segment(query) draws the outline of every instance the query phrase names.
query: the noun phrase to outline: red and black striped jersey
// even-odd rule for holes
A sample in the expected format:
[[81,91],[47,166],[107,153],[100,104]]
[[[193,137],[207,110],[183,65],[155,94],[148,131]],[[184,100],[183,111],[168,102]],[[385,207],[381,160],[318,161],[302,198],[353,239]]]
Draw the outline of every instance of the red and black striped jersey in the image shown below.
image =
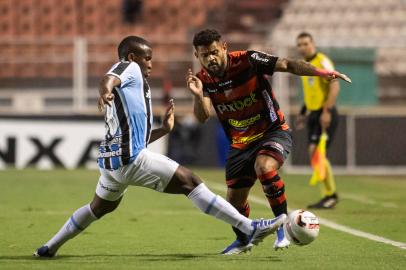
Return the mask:
[[270,84],[267,79],[266,75],[272,76],[278,58],[274,56],[261,52],[255,51],[237,51],[228,53],[228,64],[224,78],[218,78],[212,77],[204,68],[196,75],[203,83],[203,87],[204,95],[210,97],[213,106],[229,140],[232,147],[241,149],[262,137],[269,131],[280,129],[285,130],[290,129],[285,122],[284,116],[280,109]]

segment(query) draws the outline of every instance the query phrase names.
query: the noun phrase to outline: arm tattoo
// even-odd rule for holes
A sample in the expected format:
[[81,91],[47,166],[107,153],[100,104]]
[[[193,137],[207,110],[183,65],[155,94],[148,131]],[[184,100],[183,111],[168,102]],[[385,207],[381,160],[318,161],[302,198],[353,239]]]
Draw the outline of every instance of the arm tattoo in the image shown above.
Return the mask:
[[312,65],[309,63],[303,60],[289,60],[287,66],[287,71],[294,74],[298,75],[307,76],[313,76],[318,75],[317,68]]

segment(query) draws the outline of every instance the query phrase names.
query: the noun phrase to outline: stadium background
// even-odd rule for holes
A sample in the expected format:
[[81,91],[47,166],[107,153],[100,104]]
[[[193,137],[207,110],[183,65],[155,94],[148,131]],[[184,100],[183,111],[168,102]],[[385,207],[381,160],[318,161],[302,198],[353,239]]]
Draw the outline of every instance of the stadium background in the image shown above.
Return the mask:
[[[404,174],[406,170],[406,142],[403,138],[406,128],[406,22],[406,6],[403,0],[379,1],[328,1],[242,0],[238,1],[220,0],[195,1],[177,0],[170,1],[154,0],[144,1],[124,0],[66,0],[62,1],[44,0],[0,0],[0,98],[1,154],[0,163],[2,168],[34,166],[45,168],[56,165],[73,168],[79,165],[94,166],[95,153],[102,126],[101,115],[96,111],[97,86],[101,77],[116,59],[116,46],[123,36],[133,34],[141,35],[152,41],[154,49],[154,63],[151,83],[156,115],[160,115],[167,100],[173,96],[177,106],[177,127],[169,139],[151,147],[186,164],[209,166],[222,166],[224,138],[214,117],[207,125],[198,125],[191,113],[191,97],[185,88],[184,75],[188,67],[198,68],[191,44],[193,33],[204,27],[213,27],[221,31],[232,49],[254,48],[282,56],[295,57],[295,37],[301,31],[306,30],[313,34],[318,46],[334,60],[338,69],[348,74],[355,82],[351,85],[341,83],[342,89],[339,100],[341,119],[336,140],[331,148],[334,152],[332,160],[339,173],[389,173]],[[278,73],[272,78],[274,87],[283,109],[289,117],[294,117],[300,107],[301,85],[297,77]],[[307,172],[307,158],[304,132],[294,132],[295,149],[285,169],[289,172]],[[78,128],[93,125],[92,129],[79,137],[63,123]],[[44,152],[55,152],[56,161]],[[78,145],[77,149],[68,144]]]

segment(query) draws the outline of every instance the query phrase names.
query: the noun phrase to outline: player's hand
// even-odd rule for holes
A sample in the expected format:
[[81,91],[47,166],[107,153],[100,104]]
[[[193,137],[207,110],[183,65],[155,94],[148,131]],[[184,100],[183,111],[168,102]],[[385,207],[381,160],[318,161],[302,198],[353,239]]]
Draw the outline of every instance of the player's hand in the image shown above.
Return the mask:
[[195,96],[202,96],[203,94],[203,85],[200,79],[194,75],[191,69],[189,69],[188,72],[187,77],[186,75],[187,86],[191,93]]
[[325,77],[327,78],[325,79],[330,80],[337,79],[341,79],[349,83],[352,83],[351,79],[346,75],[338,72],[337,71],[333,71]]
[[299,114],[296,118],[294,124],[296,130],[300,130],[304,129],[306,120],[306,116],[304,115]]
[[174,113],[175,107],[174,100],[172,99],[170,99],[168,108],[166,110],[163,121],[162,126],[162,127],[167,133],[171,132],[174,126]]
[[98,107],[100,112],[103,112],[105,105],[112,106],[112,103],[114,99],[114,94],[112,93],[108,93],[101,95],[98,100]]
[[322,128],[323,131],[324,129],[324,131],[330,126],[331,120],[331,113],[329,111],[325,110],[324,109],[320,117],[320,124]]

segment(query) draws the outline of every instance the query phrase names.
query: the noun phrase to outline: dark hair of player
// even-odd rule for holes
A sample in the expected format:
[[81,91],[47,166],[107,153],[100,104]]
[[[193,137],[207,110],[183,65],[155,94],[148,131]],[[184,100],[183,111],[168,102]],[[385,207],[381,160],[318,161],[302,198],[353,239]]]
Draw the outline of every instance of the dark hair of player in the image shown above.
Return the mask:
[[214,41],[218,41],[217,42],[221,40],[221,36],[216,30],[212,29],[205,29],[195,34],[193,39],[193,43],[194,47],[203,46],[208,46],[214,42]]
[[138,36],[127,36],[122,40],[118,46],[118,56],[120,60],[128,60],[127,58],[130,53],[134,53],[136,54],[141,52],[145,49],[142,47],[146,46],[150,48],[151,47],[150,43],[146,40]]
[[311,39],[309,40],[313,40],[313,38],[311,34],[307,32],[301,32],[297,37],[297,39],[303,38],[307,37]]

